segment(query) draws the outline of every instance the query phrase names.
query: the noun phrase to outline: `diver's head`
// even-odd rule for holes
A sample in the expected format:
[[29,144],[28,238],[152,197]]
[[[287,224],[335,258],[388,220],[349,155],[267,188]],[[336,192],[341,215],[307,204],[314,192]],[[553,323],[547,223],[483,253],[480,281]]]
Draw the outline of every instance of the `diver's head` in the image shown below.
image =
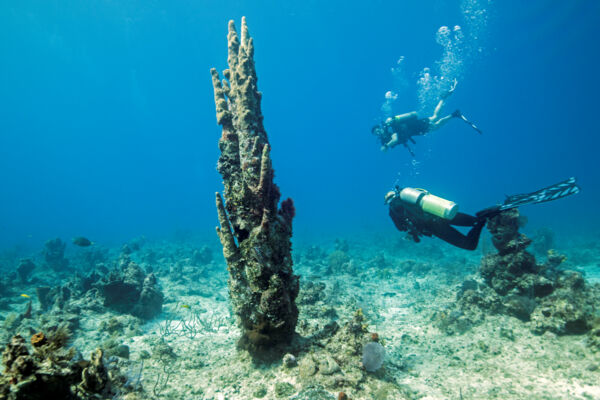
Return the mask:
[[374,135],[379,137],[385,134],[383,127],[380,125],[375,125],[372,129],[371,131]]
[[394,190],[388,192],[385,196],[384,200],[384,204],[388,205],[389,204],[397,197],[399,197],[399,192],[400,194],[401,189],[397,184],[394,188]]
[[384,200],[384,204],[388,205],[389,204],[390,204],[393,199],[394,199],[396,195],[395,191],[389,191],[385,196]]

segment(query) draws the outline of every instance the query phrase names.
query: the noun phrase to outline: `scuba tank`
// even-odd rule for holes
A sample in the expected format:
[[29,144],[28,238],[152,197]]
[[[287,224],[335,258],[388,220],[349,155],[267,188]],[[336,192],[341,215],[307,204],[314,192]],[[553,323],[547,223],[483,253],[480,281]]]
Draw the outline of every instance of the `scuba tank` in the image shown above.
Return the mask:
[[425,212],[444,219],[450,220],[454,218],[458,211],[458,204],[431,194],[427,191],[422,189],[408,187],[401,190],[399,194],[399,198],[406,203],[415,205]]

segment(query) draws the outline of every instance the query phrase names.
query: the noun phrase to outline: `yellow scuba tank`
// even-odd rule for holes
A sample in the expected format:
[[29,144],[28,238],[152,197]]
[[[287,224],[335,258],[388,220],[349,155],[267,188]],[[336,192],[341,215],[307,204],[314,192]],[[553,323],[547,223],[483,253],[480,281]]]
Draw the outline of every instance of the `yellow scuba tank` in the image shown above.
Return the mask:
[[456,215],[458,211],[458,204],[431,194],[424,189],[412,188],[407,187],[401,190],[399,196],[401,200],[407,203],[416,205],[425,212],[436,216],[442,218],[449,220],[453,219]]

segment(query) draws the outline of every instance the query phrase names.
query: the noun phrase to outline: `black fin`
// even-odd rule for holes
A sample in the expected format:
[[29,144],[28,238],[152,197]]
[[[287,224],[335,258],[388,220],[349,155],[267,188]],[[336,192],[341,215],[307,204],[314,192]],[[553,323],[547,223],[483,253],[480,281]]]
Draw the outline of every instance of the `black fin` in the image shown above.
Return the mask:
[[455,116],[453,115],[457,113],[457,117],[461,118],[464,122],[471,126],[477,133],[482,134],[484,133],[474,124],[474,123],[469,120],[458,110],[457,110],[451,115]]
[[520,194],[508,196],[504,202],[500,207],[501,210],[505,210],[521,206],[526,204],[541,203],[555,200],[578,193],[581,189],[577,186],[575,177],[571,177],[571,178],[553,185],[528,194]]

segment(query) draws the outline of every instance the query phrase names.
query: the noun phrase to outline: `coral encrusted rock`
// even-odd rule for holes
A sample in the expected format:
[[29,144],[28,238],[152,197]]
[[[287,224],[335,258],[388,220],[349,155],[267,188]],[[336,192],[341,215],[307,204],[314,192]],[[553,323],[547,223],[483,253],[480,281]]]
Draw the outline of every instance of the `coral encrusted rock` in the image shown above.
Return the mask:
[[537,264],[535,257],[526,249],[532,241],[519,232],[520,219],[519,212],[515,209],[505,211],[489,220],[488,225],[497,254],[488,254],[481,260],[480,274],[486,283],[481,285],[474,281],[464,281],[462,290],[457,293],[456,308],[439,312],[436,316],[438,326],[448,333],[461,332],[482,321],[486,314],[508,314],[528,323],[533,333],[540,334],[550,331],[560,335],[586,333],[594,327],[598,303],[600,299],[600,285],[588,285],[580,272],[559,269],[559,265],[567,258],[553,250],[547,251],[547,261],[543,264]]
[[238,345],[255,354],[278,343],[287,343],[293,335],[297,321],[298,311],[295,301],[299,290],[299,277],[293,274],[291,251],[292,221],[295,211],[292,200],[288,198],[279,205],[280,191],[273,181],[274,172],[271,166],[269,141],[264,127],[261,109],[261,94],[258,90],[254,61],[254,45],[243,17],[240,37],[236,31],[233,21],[229,21],[228,46],[228,69],[222,73],[225,78],[222,82],[216,70],[211,70],[215,99],[218,124],[222,126],[222,135],[219,141],[221,153],[217,168],[223,178],[225,202],[217,192],[216,202],[220,226],[217,230],[230,275],[228,284],[231,303],[235,313],[239,318],[243,335]]
[[101,294],[104,299],[104,306],[122,313],[128,313],[143,319],[150,319],[158,315],[162,311],[162,307],[164,296],[158,285],[157,279],[153,273],[146,274],[143,269],[134,262],[125,257],[118,268],[111,271],[94,285],[99,289]]
[[69,262],[64,256],[66,245],[60,238],[56,238],[45,242],[43,254],[46,265],[48,267],[55,271],[63,271],[68,268]]
[[525,249],[532,241],[519,232],[519,213],[517,209],[513,209],[504,212],[489,220],[488,228],[492,236],[492,241],[498,252],[497,254],[489,254],[484,257],[481,262],[480,272],[486,283],[500,295],[505,295],[516,289],[517,294],[530,294],[531,289],[533,294],[540,295],[539,291],[549,294],[552,290],[552,283],[539,274],[540,268],[536,263],[535,257]]
[[0,377],[0,399],[17,400],[43,400],[50,399],[73,400],[112,399],[125,395],[126,388],[118,388],[118,382],[125,381],[118,370],[113,368],[110,374],[102,360],[102,351],[98,349],[92,353],[91,361],[84,360],[73,348],[69,349],[65,347],[68,337],[68,332],[62,327],[47,336],[40,332],[31,337],[32,351],[28,349],[25,338],[15,335],[6,346],[2,354],[2,362],[4,370]]
[[34,270],[36,266],[35,265],[31,259],[22,259],[19,264],[17,268],[17,273],[22,283],[27,283],[30,275],[33,270]]

